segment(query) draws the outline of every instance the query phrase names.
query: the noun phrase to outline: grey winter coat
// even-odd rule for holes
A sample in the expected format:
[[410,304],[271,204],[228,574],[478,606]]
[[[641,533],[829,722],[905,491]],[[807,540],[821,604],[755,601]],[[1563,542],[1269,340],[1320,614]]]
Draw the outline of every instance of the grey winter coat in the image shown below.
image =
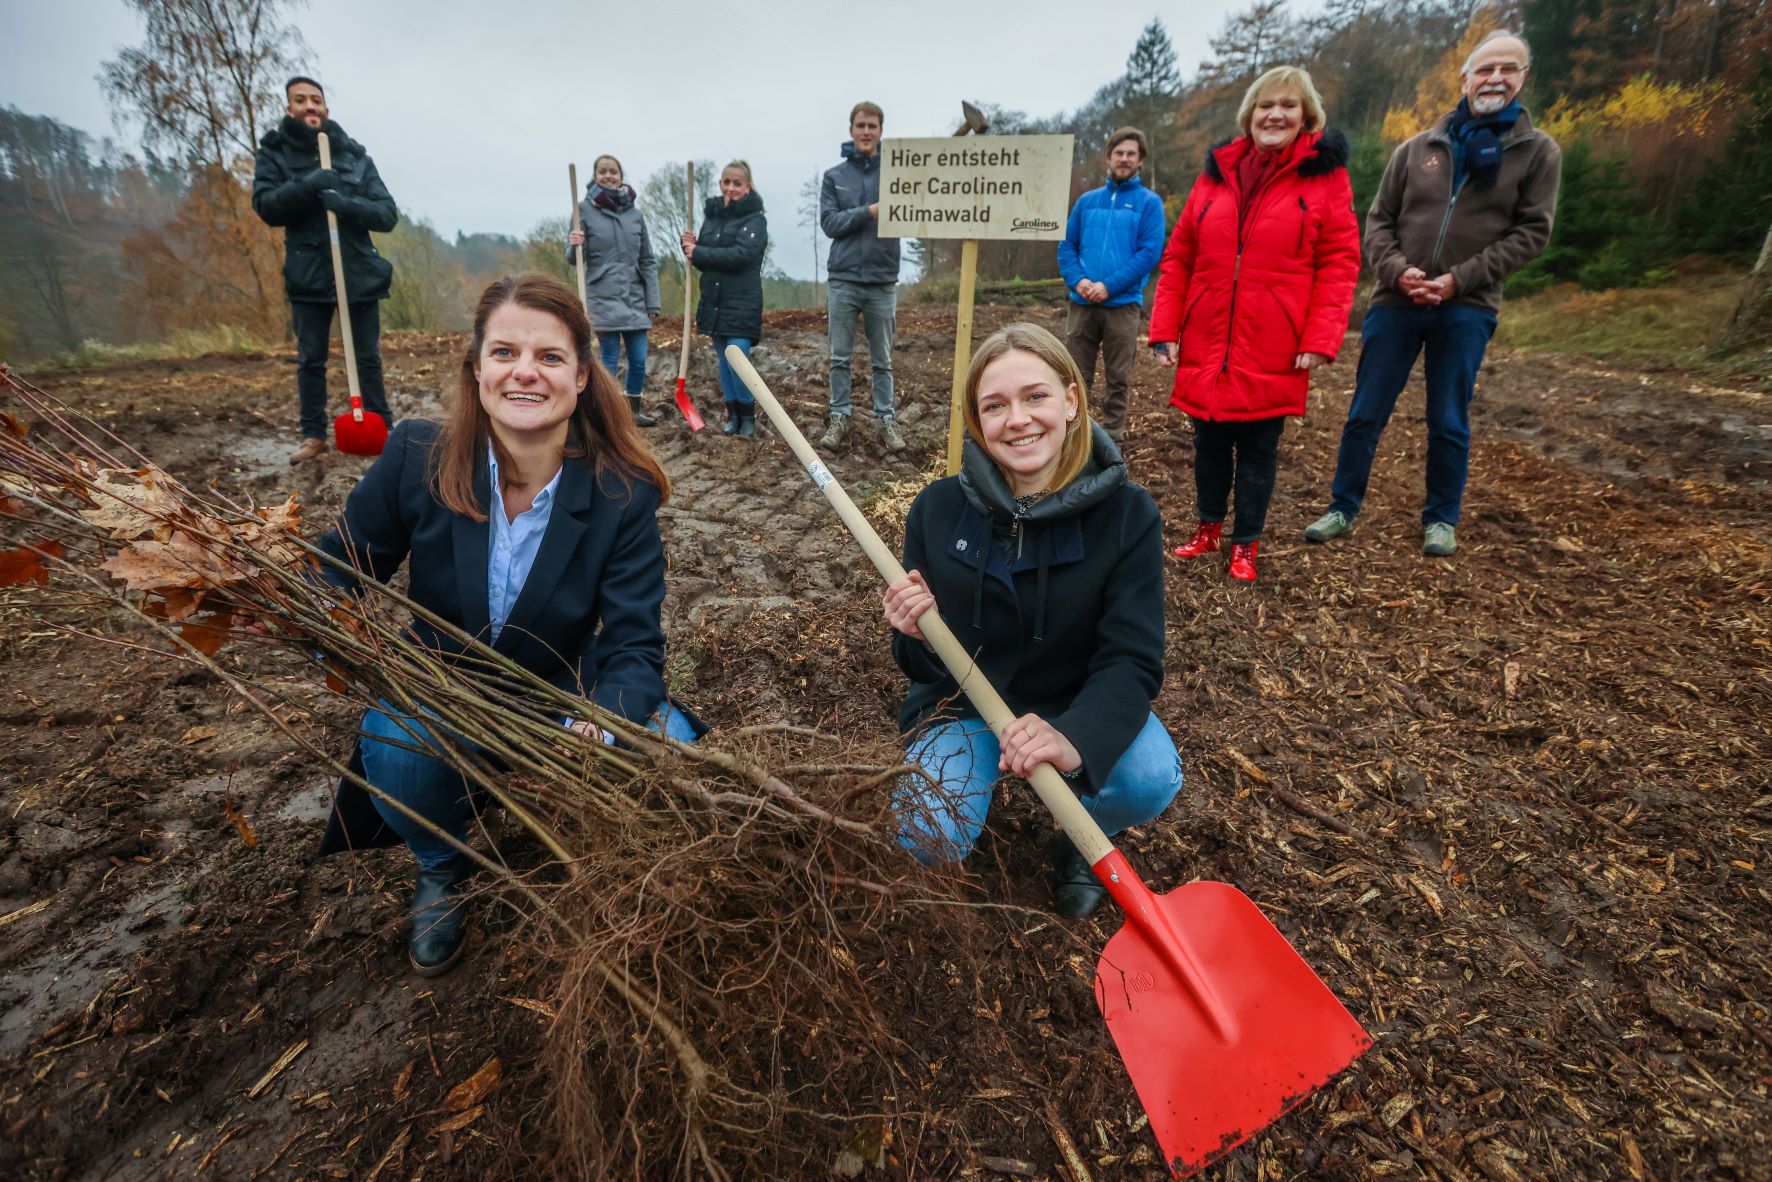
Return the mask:
[[[586,197],[579,202],[579,217],[586,236],[585,287],[593,330],[619,332],[650,328],[650,315],[661,310],[657,264],[640,210],[633,202],[633,189],[624,186],[626,201],[613,207],[595,202],[600,189],[594,182],[586,186]],[[576,266],[577,248],[568,244],[564,255],[569,266]]]
[[832,239],[827,270],[831,280],[873,284],[896,284],[899,275],[900,239],[879,237],[877,219],[869,215],[867,207],[879,201],[880,159],[878,150],[868,157],[857,154],[851,142],[843,143],[843,162],[824,172],[820,201],[820,223],[825,234]]

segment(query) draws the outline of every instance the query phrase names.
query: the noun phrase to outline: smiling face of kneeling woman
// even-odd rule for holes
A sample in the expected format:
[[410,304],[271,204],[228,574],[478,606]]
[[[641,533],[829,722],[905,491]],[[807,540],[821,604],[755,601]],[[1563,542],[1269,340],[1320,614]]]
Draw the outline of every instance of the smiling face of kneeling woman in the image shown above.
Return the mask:
[[490,441],[498,456],[501,481],[543,487],[566,457],[585,459],[598,472],[641,477],[667,496],[670,483],[638,432],[614,381],[591,357],[592,331],[576,293],[561,283],[536,273],[502,279],[485,289],[475,313],[469,349],[463,357],[441,444],[435,482],[436,495],[452,510],[480,521],[485,518],[474,489],[474,470]]
[[965,416],[969,434],[985,449],[1018,497],[1056,491],[1080,474],[1089,457],[1091,440],[1080,376],[1067,350],[1049,333],[1036,333],[1023,326],[1012,326],[989,339],[975,356],[969,370]]

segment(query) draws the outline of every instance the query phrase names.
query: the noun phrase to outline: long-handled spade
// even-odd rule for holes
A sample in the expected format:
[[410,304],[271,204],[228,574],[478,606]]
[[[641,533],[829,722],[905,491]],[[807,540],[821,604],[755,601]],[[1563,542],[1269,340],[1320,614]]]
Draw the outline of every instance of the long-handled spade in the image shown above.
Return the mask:
[[[1187,1177],[1234,1148],[1321,1087],[1371,1045],[1369,1036],[1248,897],[1232,885],[1200,880],[1159,896],[1145,886],[1052,767],[1041,764],[1031,778],[1032,786],[1131,921],[1109,940],[1097,964],[1096,997],[1172,1174]],[[732,346],[725,355],[885,580],[902,579],[906,572],[817,456],[741,351]],[[997,735],[1015,717],[932,606],[919,620],[919,628],[992,730]]]
[[[689,260],[685,257],[683,284],[684,319],[675,394],[676,404],[693,431],[702,430],[705,424],[693,402],[686,393],[686,381],[691,347],[693,306],[691,299],[693,278],[693,269]],[[686,226],[693,229],[695,222],[694,164],[692,160],[687,166],[686,200],[687,208]]]
[[[361,392],[348,303],[337,216],[331,209],[326,214],[342,341],[348,382],[350,411],[335,418],[335,443],[340,452],[353,455],[376,456],[382,454],[388,434],[388,425],[379,413],[364,410]],[[330,137],[324,132],[318,132],[320,167],[331,169]]]

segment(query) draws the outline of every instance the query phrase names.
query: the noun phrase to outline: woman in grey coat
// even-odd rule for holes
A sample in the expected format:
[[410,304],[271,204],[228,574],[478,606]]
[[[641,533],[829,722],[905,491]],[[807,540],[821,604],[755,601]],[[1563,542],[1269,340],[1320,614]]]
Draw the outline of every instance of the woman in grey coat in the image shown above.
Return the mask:
[[626,352],[626,395],[637,424],[646,428],[657,421],[642,411],[642,392],[645,384],[649,327],[660,311],[657,265],[633,188],[624,184],[622,164],[613,156],[601,155],[594,162],[592,180],[578,209],[578,225],[571,228],[566,255],[567,264],[576,266],[578,249],[585,249],[585,286],[590,319],[598,337],[601,364],[613,375],[619,375],[623,348]]

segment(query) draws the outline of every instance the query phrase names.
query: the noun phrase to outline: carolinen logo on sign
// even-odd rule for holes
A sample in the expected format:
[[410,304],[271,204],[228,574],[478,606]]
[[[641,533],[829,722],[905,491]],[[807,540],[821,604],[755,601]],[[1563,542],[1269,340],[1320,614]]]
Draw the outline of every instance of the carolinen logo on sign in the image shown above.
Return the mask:
[[1054,220],[1042,218],[1016,218],[1011,225],[1011,232],[1048,232],[1058,228],[1058,223]]

